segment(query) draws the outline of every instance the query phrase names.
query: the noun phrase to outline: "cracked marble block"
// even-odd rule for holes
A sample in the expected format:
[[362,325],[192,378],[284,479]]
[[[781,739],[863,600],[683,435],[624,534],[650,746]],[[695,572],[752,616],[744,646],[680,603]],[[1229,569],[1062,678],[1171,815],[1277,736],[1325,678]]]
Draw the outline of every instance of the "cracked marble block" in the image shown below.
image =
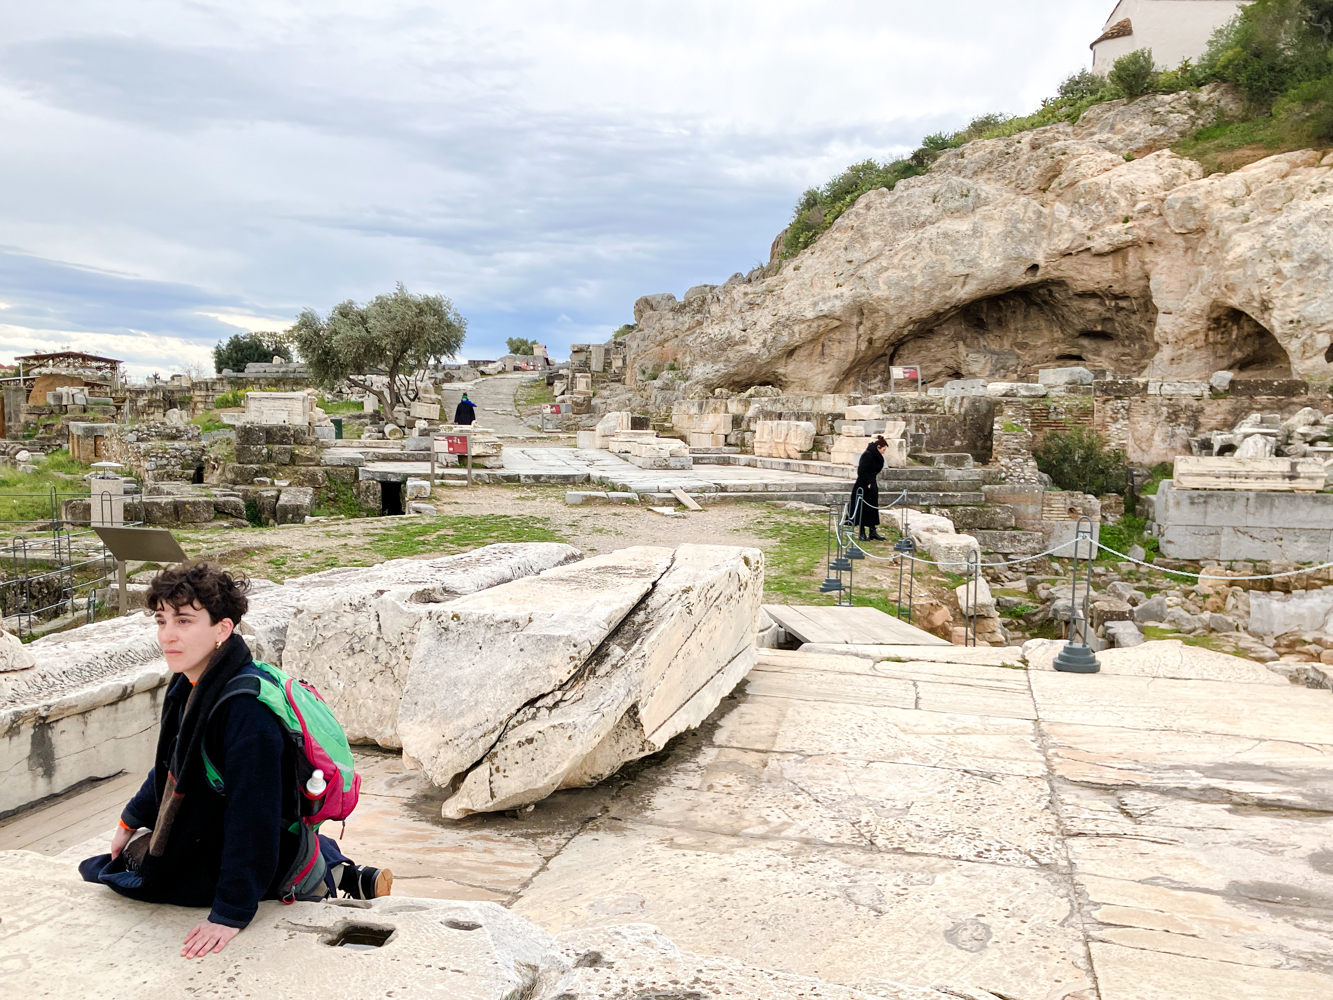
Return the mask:
[[678,732],[699,724],[746,673],[753,661],[755,625],[762,591],[763,561],[759,550],[686,544],[678,549],[631,547],[449,603],[430,612],[420,630],[397,720],[406,760],[421,768],[433,783],[456,792],[444,805],[444,815],[453,817],[535,802],[560,787],[596,783],[628,761],[656,751]]

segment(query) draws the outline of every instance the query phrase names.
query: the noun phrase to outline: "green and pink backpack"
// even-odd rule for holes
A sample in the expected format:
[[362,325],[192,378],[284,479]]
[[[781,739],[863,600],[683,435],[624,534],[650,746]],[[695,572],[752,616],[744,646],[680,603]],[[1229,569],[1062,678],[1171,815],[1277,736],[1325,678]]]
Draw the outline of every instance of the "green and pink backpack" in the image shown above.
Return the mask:
[[[288,830],[302,839],[294,864],[283,882],[283,902],[324,899],[325,867],[316,834],[324,821],[345,821],[358,804],[361,776],[355,772],[353,758],[344,730],[314,686],[262,661],[253,661],[253,671],[246,667],[227,683],[213,708],[213,712],[232,697],[254,696],[273,713],[295,750],[298,818]],[[209,758],[205,744],[203,759],[207,780],[216,793],[226,796],[224,778]]]

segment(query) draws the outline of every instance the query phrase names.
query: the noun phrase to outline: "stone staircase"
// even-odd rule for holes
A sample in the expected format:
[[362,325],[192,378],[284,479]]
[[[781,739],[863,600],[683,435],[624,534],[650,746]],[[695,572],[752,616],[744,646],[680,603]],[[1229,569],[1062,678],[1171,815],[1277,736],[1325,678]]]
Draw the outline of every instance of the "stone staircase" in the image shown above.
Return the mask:
[[985,470],[977,468],[956,468],[940,466],[909,466],[897,469],[885,469],[878,479],[881,506],[886,506],[904,490],[908,491],[906,505],[914,507],[982,506],[987,502],[981,487],[989,482]]

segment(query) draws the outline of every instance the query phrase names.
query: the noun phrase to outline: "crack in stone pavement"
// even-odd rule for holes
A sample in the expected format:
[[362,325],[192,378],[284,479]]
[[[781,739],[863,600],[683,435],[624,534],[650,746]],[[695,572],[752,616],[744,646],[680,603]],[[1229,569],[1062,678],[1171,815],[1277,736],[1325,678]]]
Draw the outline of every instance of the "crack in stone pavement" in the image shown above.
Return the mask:
[[[1057,822],[1057,834],[1065,858],[1066,872],[1060,876],[1067,889],[1071,912],[1065,919],[1065,923],[1076,923],[1083,948],[1084,970],[1089,978],[1094,998],[1100,998],[1102,993],[1091,950],[1091,936],[1084,915],[1084,904],[1092,902],[1076,877],[1077,869],[1069,849],[1070,829],[1057,787],[1057,777],[1051,751],[1051,740],[1046,732],[1038,709],[1033,724],[1033,732],[1045,766],[1045,777],[1049,790],[1049,803]],[[1038,704],[1036,693],[1032,686],[1032,676],[1030,671],[1026,677],[1029,695],[1035,708]]]

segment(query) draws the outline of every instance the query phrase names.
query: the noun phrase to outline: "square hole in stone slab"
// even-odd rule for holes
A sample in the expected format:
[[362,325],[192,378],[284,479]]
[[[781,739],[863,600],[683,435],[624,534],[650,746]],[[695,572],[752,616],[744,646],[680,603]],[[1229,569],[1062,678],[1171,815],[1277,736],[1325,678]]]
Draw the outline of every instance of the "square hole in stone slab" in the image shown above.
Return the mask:
[[327,945],[357,951],[370,951],[382,947],[390,941],[396,932],[396,928],[377,925],[348,922],[336,926],[321,938],[321,942]]

